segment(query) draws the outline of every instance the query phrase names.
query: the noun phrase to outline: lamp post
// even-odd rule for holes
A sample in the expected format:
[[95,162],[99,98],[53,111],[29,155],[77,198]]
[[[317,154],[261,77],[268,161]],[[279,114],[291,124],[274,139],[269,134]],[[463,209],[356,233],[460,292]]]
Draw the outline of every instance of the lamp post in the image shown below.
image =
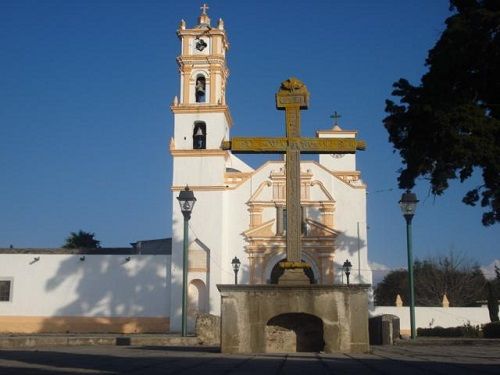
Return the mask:
[[178,199],[184,219],[184,227],[183,258],[183,273],[182,296],[182,327],[181,329],[183,337],[187,336],[187,286],[188,264],[188,225],[194,205],[196,201],[193,191],[192,192],[186,184],[185,189],[179,193]]
[[350,261],[348,260],[346,260],[343,264],[343,270],[346,275],[347,281],[347,282],[348,287],[350,283],[349,279],[351,271],[352,265]]
[[237,275],[239,270],[240,266],[241,263],[239,259],[235,256],[232,261],[231,263],[232,265],[235,277],[235,285],[239,284],[238,283]]
[[408,189],[402,196],[400,201],[399,201],[402,213],[406,221],[407,227],[407,248],[408,264],[409,284],[410,306],[410,314],[411,336],[412,340],[416,338],[415,321],[415,297],[414,290],[413,267],[412,244],[412,230],[411,223],[416,210],[416,206],[418,201],[415,193],[413,193]]

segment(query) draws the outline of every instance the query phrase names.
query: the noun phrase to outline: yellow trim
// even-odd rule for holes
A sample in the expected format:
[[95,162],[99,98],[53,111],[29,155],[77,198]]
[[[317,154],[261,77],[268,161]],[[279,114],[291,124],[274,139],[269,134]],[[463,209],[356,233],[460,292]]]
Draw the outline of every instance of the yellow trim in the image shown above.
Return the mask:
[[208,269],[206,268],[196,268],[192,267],[194,268],[188,268],[188,271],[191,272],[208,272]]
[[[228,190],[230,189],[226,186],[217,186],[197,185],[189,185],[189,188],[194,191],[219,191]],[[181,185],[183,186],[173,186],[171,187],[171,191],[180,191],[185,189],[185,185]]]
[[189,54],[189,46],[191,38],[182,38],[182,46],[183,46],[182,50],[182,54],[185,55]]
[[34,316],[0,316],[0,333],[22,333],[26,334],[39,333],[141,333],[163,333],[169,331],[170,325],[170,321],[168,317],[93,317],[71,316],[50,317]]
[[227,122],[230,128],[232,127],[233,121],[229,109],[227,105],[198,104],[191,104],[186,101],[184,103],[177,105],[173,105],[170,107],[175,116],[175,114],[181,114],[204,113],[224,113]]
[[178,150],[171,148],[173,147],[171,144],[170,152],[172,156],[181,157],[214,157],[219,156],[228,157],[228,152],[223,150],[215,149],[198,149]]
[[210,75],[209,79],[210,83],[210,95],[209,102],[212,104],[216,104],[216,83],[215,74],[212,66],[210,66],[209,69]]

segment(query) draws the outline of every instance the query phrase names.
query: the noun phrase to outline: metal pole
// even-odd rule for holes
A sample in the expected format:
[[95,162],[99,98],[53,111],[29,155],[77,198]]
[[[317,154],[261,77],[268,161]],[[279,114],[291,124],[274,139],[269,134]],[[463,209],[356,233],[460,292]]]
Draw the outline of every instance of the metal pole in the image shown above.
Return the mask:
[[407,242],[408,264],[409,282],[410,304],[410,314],[411,336],[412,340],[416,338],[415,321],[415,301],[414,288],[413,267],[412,244],[412,227],[411,225],[412,217],[408,215],[404,215],[407,223]]
[[188,263],[188,225],[189,217],[184,213],[184,231],[183,254],[183,274],[182,297],[182,336],[185,337],[187,336],[187,285]]
[[237,276],[238,271],[236,270],[234,271],[235,277],[235,285],[239,284],[238,283]]

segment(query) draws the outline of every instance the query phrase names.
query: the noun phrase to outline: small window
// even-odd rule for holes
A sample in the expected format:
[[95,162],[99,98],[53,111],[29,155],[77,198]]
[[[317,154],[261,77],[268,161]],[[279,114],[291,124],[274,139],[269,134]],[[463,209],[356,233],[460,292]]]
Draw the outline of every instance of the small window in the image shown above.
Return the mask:
[[204,76],[200,75],[196,77],[195,90],[195,98],[197,103],[202,103],[206,101],[205,99],[206,91],[206,80]]
[[193,149],[206,149],[206,126],[205,122],[199,121],[198,121],[194,123],[193,136]]
[[12,281],[10,280],[0,280],[0,302],[7,302],[11,301],[11,294]]

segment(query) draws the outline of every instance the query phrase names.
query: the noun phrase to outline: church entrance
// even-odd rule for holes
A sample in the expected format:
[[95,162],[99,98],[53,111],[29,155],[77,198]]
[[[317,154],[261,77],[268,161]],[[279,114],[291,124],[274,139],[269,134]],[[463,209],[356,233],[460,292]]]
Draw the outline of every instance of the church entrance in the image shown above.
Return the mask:
[[[284,271],[285,270],[281,267],[280,266],[279,262],[286,262],[287,260],[288,259],[283,259],[276,263],[271,271],[270,284],[278,284],[278,282],[279,278],[283,275]],[[311,284],[316,284],[317,282],[315,278],[314,279],[314,274],[312,270],[312,268],[304,268],[303,270],[305,274],[308,278]],[[306,263],[308,262],[305,262],[302,258],[302,262]]]

